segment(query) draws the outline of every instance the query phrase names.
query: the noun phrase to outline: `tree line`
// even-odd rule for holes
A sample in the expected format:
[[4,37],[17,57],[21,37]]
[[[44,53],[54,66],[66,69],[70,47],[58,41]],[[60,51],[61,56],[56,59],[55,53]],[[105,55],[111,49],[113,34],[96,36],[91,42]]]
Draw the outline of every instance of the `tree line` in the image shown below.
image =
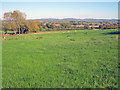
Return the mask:
[[25,34],[31,32],[47,31],[56,30],[71,30],[78,29],[76,30],[87,29],[92,30],[96,29],[96,28],[101,30],[106,29],[114,29],[118,28],[118,25],[116,23],[104,24],[105,23],[101,24],[96,24],[96,25],[92,23],[89,23],[77,21],[62,22],[58,23],[50,22],[41,22],[37,20],[31,21],[27,20],[26,18],[26,14],[17,10],[16,10],[12,12],[8,12],[4,13],[4,17],[2,21],[2,28],[4,31],[6,35],[7,31],[13,31],[15,35],[16,34]]

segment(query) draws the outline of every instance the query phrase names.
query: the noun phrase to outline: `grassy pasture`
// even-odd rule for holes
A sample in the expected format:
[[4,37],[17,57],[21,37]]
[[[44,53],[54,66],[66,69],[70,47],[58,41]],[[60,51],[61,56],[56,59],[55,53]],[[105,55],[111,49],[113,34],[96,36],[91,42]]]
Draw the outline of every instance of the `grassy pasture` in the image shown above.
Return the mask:
[[97,88],[95,87],[103,88],[112,87],[117,88],[118,86],[118,39],[116,39],[116,34],[109,34],[118,30],[81,30],[77,31],[72,31],[64,33],[58,33],[42,34],[22,35],[10,36],[6,37],[6,39],[2,41],[2,76],[3,80],[2,84],[3,88],[29,88],[33,87],[40,88]]

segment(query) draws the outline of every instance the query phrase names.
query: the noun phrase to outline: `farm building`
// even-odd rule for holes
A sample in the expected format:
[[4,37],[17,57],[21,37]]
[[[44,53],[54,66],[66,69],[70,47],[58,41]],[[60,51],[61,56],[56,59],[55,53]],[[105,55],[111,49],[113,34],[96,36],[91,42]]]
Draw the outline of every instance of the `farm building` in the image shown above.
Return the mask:
[[99,29],[99,25],[97,26],[89,26],[89,28],[93,27],[95,29]]
[[70,25],[73,27],[84,27],[84,25]]
[[99,25],[93,27],[96,29],[99,29]]
[[58,24],[52,24],[56,27],[60,27],[62,25]]

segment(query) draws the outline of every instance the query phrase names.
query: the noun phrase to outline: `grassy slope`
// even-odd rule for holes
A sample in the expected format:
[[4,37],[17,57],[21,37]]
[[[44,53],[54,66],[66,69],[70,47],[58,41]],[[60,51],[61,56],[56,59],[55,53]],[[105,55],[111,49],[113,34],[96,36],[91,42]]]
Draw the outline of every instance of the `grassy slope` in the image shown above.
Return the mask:
[[[75,88],[82,87],[87,87],[91,88],[98,87],[102,88],[103,87],[117,87],[118,85],[117,78],[118,72],[117,74],[118,50],[117,44],[118,46],[118,40],[116,39],[116,35],[112,35],[110,34],[106,35],[102,33],[108,33],[116,30],[91,31],[87,30],[84,31],[79,31],[75,32],[73,31],[69,33],[56,33],[50,34],[32,35],[14,36],[8,37],[3,41],[2,50],[3,55],[2,56],[3,82],[3,86],[4,88],[13,87],[37,87],[41,88],[46,87],[61,87],[72,87],[70,88],[77,87]],[[35,39],[38,37],[43,37],[40,39]]]

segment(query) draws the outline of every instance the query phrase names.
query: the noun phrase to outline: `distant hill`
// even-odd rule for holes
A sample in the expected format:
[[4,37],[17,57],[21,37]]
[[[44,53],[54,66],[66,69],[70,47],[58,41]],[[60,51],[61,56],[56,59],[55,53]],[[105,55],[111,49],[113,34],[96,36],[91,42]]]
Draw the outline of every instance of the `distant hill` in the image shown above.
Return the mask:
[[91,22],[96,21],[94,22],[99,21],[118,21],[118,19],[96,19],[88,18],[82,19],[70,18],[57,19],[55,18],[47,18],[43,19],[27,19],[30,21],[34,20],[43,21],[93,21]]

